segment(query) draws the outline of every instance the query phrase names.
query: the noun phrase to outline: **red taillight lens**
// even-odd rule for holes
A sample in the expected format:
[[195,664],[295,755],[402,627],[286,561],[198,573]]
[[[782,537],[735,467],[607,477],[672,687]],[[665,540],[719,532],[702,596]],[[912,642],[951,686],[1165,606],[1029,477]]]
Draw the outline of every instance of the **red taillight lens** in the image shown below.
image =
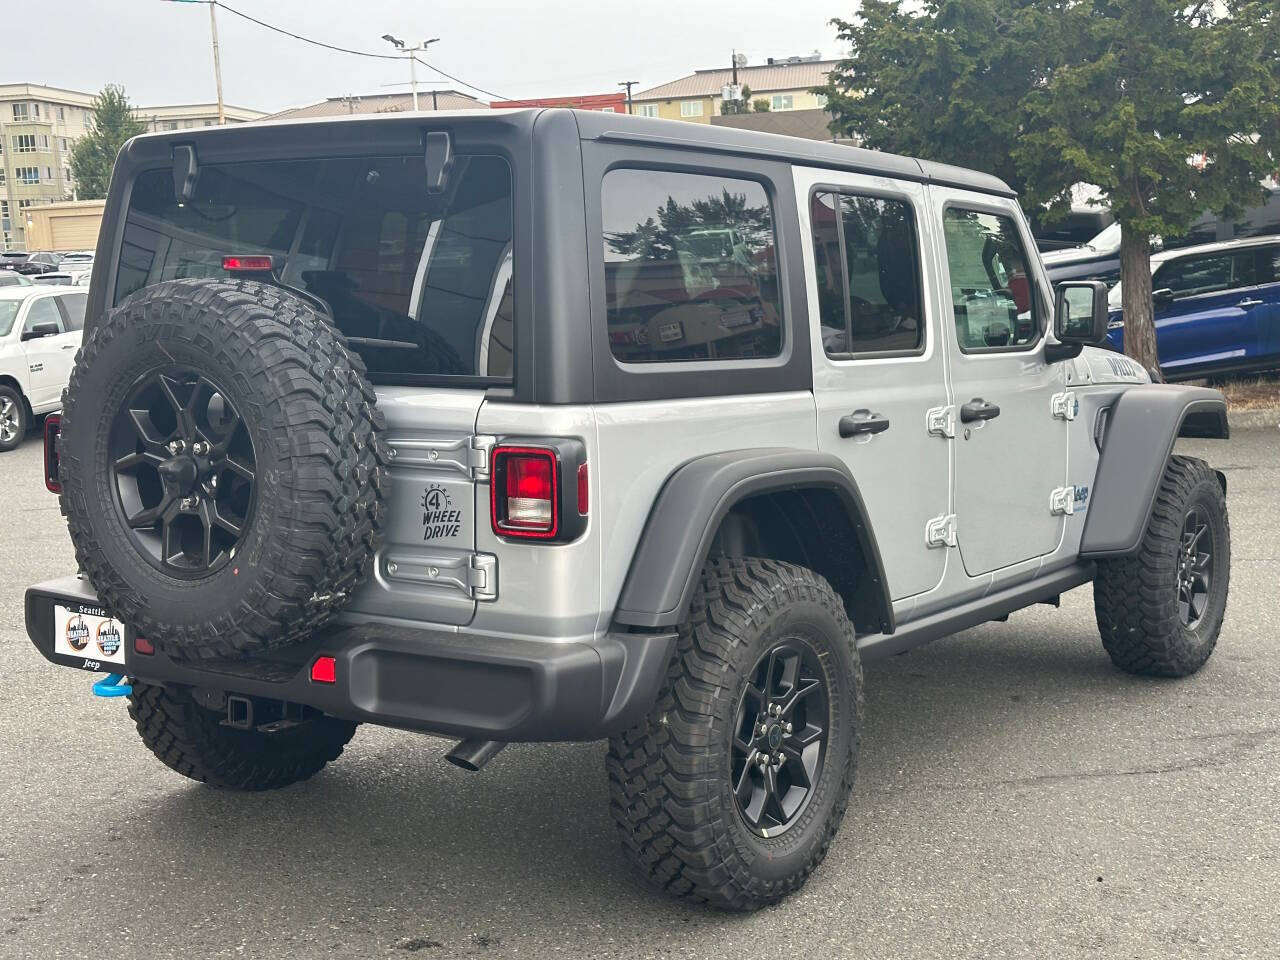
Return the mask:
[[139,637],[135,639],[134,645],[135,653],[142,655],[150,656],[155,654],[155,649],[153,644],[149,640]]
[[310,674],[311,681],[317,683],[332,684],[336,683],[336,659],[331,656],[320,656],[312,664]]
[[496,533],[509,537],[546,539],[556,536],[559,524],[558,483],[558,463],[554,451],[544,448],[496,447],[493,454],[491,486],[492,523]]
[[60,425],[61,419],[59,414],[51,414],[46,417],[44,427],[44,463],[45,483],[46,487],[51,493],[61,493],[61,485],[58,472],[59,460],[57,445],[60,434]]
[[589,509],[588,478],[588,466],[585,461],[578,465],[577,474],[577,508],[579,515],[584,517],[588,515]]
[[247,256],[223,256],[222,261],[222,268],[229,272],[271,272],[274,268],[274,257],[267,255],[249,255]]

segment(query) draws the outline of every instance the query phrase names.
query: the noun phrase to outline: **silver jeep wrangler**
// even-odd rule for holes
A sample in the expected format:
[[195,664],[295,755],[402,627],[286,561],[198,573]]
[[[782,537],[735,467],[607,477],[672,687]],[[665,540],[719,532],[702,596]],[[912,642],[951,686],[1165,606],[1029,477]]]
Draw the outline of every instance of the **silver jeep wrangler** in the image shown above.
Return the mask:
[[255,791],[302,781],[336,758],[361,721],[457,737],[451,761],[478,770],[508,742],[607,739],[611,806],[625,849],[646,876],[673,894],[743,911],[795,891],[822,860],[849,800],[862,721],[862,657],[898,653],[1092,582],[1102,643],[1121,669],[1183,677],[1210,657],[1223,619],[1231,558],[1224,478],[1203,462],[1171,454],[1177,436],[1227,437],[1225,402],[1215,390],[1155,385],[1134,362],[1105,349],[1106,289],[1088,281],[1049,286],[1015,196],[996,178],[929,162],[751,132],[588,112],[529,110],[263,124],[145,136],[128,143],[114,172],[92,280],[86,334],[60,419],[47,430],[47,483],[59,491],[81,573],[29,588],[25,616],[32,643],[52,662],[111,674],[98,691],[126,696],[143,742],[174,770],[215,787]]

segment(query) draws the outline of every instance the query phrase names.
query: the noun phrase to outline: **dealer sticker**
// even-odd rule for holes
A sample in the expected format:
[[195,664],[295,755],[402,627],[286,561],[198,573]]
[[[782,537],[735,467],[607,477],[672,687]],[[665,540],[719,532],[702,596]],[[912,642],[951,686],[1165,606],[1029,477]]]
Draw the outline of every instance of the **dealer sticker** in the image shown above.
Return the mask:
[[125,661],[123,624],[107,615],[102,608],[84,604],[66,605],[54,604],[54,653],[80,662],[83,669],[98,670],[124,665]]

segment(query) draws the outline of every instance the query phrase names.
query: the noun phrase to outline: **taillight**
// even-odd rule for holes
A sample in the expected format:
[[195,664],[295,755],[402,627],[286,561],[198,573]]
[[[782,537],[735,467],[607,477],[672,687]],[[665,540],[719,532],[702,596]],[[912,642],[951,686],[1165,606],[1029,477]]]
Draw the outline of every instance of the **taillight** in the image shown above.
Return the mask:
[[61,485],[58,472],[59,460],[57,445],[60,434],[60,428],[61,418],[59,414],[50,414],[45,418],[44,429],[44,463],[45,485],[50,492],[61,493]]
[[552,449],[517,446],[498,446],[493,451],[491,477],[491,509],[493,528],[497,534],[515,538],[550,539],[556,537],[559,526],[559,462]]
[[230,255],[222,257],[222,267],[225,271],[235,273],[260,273],[273,271],[275,265],[274,258],[268,255]]

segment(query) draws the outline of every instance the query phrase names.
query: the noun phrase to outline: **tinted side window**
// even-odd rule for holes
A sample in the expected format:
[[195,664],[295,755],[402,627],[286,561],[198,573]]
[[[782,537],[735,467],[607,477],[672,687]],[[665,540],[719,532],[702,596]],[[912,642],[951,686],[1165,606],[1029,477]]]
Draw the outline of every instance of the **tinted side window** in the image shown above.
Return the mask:
[[1170,289],[1176,299],[1223,291],[1255,284],[1255,255],[1251,251],[1178,259],[1164,264],[1153,277],[1153,289]]
[[810,202],[819,295],[820,322],[824,349],[829,356],[919,350],[923,345],[924,328],[919,257],[915,219],[910,205],[904,201],[846,194],[816,193]]
[[667,171],[615,169],[604,176],[602,198],[606,309],[611,351],[618,360],[631,363],[776,357],[782,350],[782,319],[774,222],[768,197],[762,184],[747,180]]
[[1039,329],[1035,291],[1020,233],[1013,219],[1005,215],[948,207],[944,214],[944,228],[955,321],[959,346],[965,352],[1030,345],[1038,339]]
[[47,323],[57,323],[60,333],[65,331],[61,315],[52,297],[44,297],[33,301],[30,305],[23,327],[23,332],[30,332],[36,324]]
[[83,330],[87,301],[87,294],[68,294],[57,298],[65,316],[67,330]]

